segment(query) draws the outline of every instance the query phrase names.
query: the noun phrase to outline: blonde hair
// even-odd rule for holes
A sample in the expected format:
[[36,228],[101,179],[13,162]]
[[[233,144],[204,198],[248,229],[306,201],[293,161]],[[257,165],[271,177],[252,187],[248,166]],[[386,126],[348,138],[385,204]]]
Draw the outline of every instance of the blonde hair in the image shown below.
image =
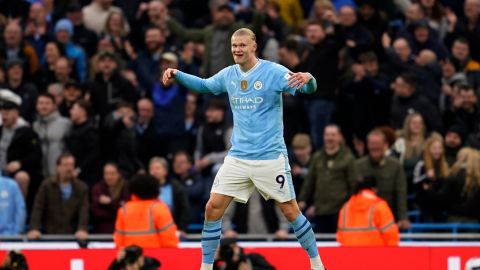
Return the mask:
[[[434,169],[434,161],[432,156],[430,152],[430,147],[434,144],[432,143],[439,142],[442,146],[443,149],[443,138],[438,133],[434,133],[426,140],[424,148],[423,159],[425,166],[426,171],[431,170],[429,169]],[[449,171],[448,164],[446,161],[445,155],[443,152],[442,154],[439,161],[440,169],[440,176],[444,178],[445,178],[449,175]]]
[[[421,114],[417,113],[410,113],[406,118],[404,122],[402,133],[402,134],[405,139],[405,150],[404,159],[410,159],[414,152],[418,154],[419,153],[423,150],[423,145],[425,138],[425,134],[426,132],[425,127],[424,120]],[[421,117],[423,126],[422,131],[422,135],[417,142],[417,143],[414,148],[410,146],[410,139],[411,141],[413,135],[410,129],[410,125],[414,117]]]
[[463,193],[468,196],[471,195],[474,190],[480,188],[480,153],[476,150],[472,148],[468,147],[464,147],[459,151],[457,155],[457,159],[455,163],[452,167],[450,175],[457,174],[460,170],[465,169],[465,181],[463,189]]
[[232,34],[232,37],[237,36],[246,36],[250,37],[253,41],[256,41],[256,37],[255,33],[251,30],[247,28],[241,28],[237,30]]

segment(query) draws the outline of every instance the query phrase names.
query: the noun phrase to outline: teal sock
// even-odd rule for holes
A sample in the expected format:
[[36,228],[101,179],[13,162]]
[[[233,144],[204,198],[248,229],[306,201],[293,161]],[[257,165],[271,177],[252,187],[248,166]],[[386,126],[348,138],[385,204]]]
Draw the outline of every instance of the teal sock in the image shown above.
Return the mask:
[[316,244],[316,240],[310,223],[303,214],[299,214],[295,220],[291,224],[294,230],[296,236],[302,248],[306,250],[310,258],[314,258],[314,257],[318,256],[318,249]]
[[202,233],[201,245],[202,247],[202,262],[206,264],[213,264],[215,254],[220,242],[222,219],[215,221],[205,221]]

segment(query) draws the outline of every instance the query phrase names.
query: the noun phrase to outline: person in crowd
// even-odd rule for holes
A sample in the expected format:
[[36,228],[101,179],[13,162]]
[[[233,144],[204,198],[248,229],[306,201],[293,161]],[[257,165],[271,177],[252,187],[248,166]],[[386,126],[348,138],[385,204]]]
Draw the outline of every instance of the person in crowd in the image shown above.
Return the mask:
[[160,188],[160,184],[154,177],[144,174],[138,174],[131,179],[128,185],[128,190],[131,195],[131,200],[118,210],[115,224],[114,241],[117,248],[123,248],[130,245],[137,245],[144,248],[174,248],[178,247],[179,240],[177,234],[177,226],[174,222],[171,212],[166,203],[158,199]]
[[133,59],[137,56],[134,49],[128,38],[129,31],[130,31],[128,23],[125,18],[122,12],[115,11],[111,11],[108,16],[106,22],[104,30],[102,34],[103,38],[109,39],[112,44],[114,48],[114,52],[118,55],[123,59]]
[[[58,79],[55,73],[56,65],[57,61],[63,56],[65,56],[64,47],[56,41],[48,41],[44,47],[43,57],[41,58],[40,67],[35,77],[34,81],[40,90],[47,89],[48,85],[57,81],[61,81],[61,74]],[[67,77],[70,75],[66,75],[63,77]]]
[[51,34],[50,30],[51,26],[48,21],[45,8],[43,3],[37,2],[30,5],[29,17],[25,23],[24,30],[24,40],[28,42],[34,48],[39,59],[43,58],[44,47],[47,41],[51,39]]
[[292,178],[294,189],[296,194],[300,194],[302,186],[308,174],[311,161],[312,160],[313,150],[311,139],[309,135],[304,133],[298,133],[293,137],[292,144],[292,153],[290,156]]
[[158,138],[155,130],[153,121],[154,115],[154,104],[150,99],[146,98],[141,98],[137,103],[137,115],[138,117],[135,124],[136,138],[136,146],[138,157],[142,163],[143,167],[146,168],[151,158],[159,154],[158,143]]
[[82,11],[83,15],[83,20],[86,28],[93,31],[99,36],[105,29],[106,22],[109,14],[112,12],[119,12],[123,14],[121,9],[113,5],[113,1],[109,0],[94,0],[88,5],[83,7]]
[[416,197],[415,199],[420,208],[422,221],[427,222],[440,222],[445,221],[443,215],[443,209],[439,208],[437,204],[432,204],[428,199],[424,198],[422,193],[423,189],[434,190],[438,191],[443,187],[445,179],[448,177],[449,171],[449,166],[445,157],[443,139],[440,134],[433,134],[426,140],[423,154],[423,158],[416,164],[413,174],[413,184],[415,185]]
[[196,145],[196,140],[200,123],[200,111],[198,107],[198,96],[192,92],[188,92],[186,96],[185,111],[184,124],[185,122],[185,142],[187,145],[187,152],[193,155]]
[[18,185],[14,180],[8,177],[0,175],[0,212],[2,213],[0,216],[0,236],[8,236],[19,235],[24,232],[27,213],[26,210],[25,201]]
[[85,25],[84,19],[82,11],[82,6],[77,3],[71,3],[66,10],[66,18],[72,22],[73,26],[73,34],[72,39],[75,44],[77,44],[84,49],[87,56],[91,57],[95,54],[98,41],[98,38],[96,33],[88,29]]
[[480,110],[478,104],[478,96],[475,90],[472,86],[468,85],[463,85],[459,87],[459,93],[455,97],[453,103],[455,120],[455,124],[462,126],[466,133],[470,134],[478,132],[480,129]]
[[65,141],[70,131],[72,125],[69,119],[60,115],[55,102],[55,98],[52,94],[44,93],[38,96],[36,106],[38,115],[37,119],[33,124],[34,131],[38,134],[42,150],[42,172],[44,177],[54,176],[56,169],[56,162],[59,156],[66,151]]
[[91,106],[89,102],[84,100],[80,100],[75,102],[70,111],[70,119],[72,123],[72,128],[70,133],[66,140],[67,149],[75,158],[79,173],[78,175],[80,179],[86,182],[90,187],[101,178],[101,167],[100,144],[99,131],[95,126],[91,118]]
[[75,79],[76,77],[74,73],[73,75],[72,69],[72,65],[69,59],[65,57],[62,56],[56,60],[53,71],[54,73],[54,80],[50,82],[59,83],[65,85],[70,81]]
[[0,112],[2,119],[2,124],[0,127],[0,168],[2,171],[2,175],[10,176],[16,180],[24,196],[30,204],[41,179],[41,168],[42,152],[38,137],[35,132],[24,119],[20,117],[20,107],[22,103],[21,97],[6,88],[0,91]]
[[451,50],[451,54],[452,60],[457,70],[464,72],[467,77],[468,83],[472,85],[477,90],[480,86],[480,62],[476,60],[472,59],[470,51],[471,51],[470,46],[468,40],[462,37],[455,39],[452,45]]
[[43,232],[47,234],[75,234],[75,238],[79,240],[86,240],[88,236],[89,208],[88,195],[88,187],[84,182],[76,177],[75,162],[75,157],[67,153],[59,156],[57,160],[57,168],[55,176],[45,179],[42,183],[36,195],[31,216],[29,230],[27,234],[28,239],[34,240],[41,238]]
[[398,246],[400,238],[399,234],[399,230],[394,218],[393,214],[387,202],[377,195],[377,180],[373,177],[365,177],[356,183],[355,191],[351,198],[345,203],[340,211],[338,222],[337,241],[343,246]]
[[343,142],[342,138],[342,134],[338,126],[331,124],[326,127],[324,133],[324,147],[314,154],[310,163],[308,174],[306,177],[299,196],[299,209],[306,210],[308,206],[307,203],[312,201],[313,205],[307,212],[307,216],[313,212],[315,217],[316,231],[322,233],[334,233],[337,229],[338,214],[342,206],[348,199],[352,193],[353,189],[354,181],[357,176],[355,170],[355,160],[350,150]]
[[190,207],[187,194],[184,187],[179,181],[168,176],[168,163],[166,159],[159,157],[154,157],[150,160],[149,167],[149,174],[153,176],[159,183],[159,193],[158,198],[166,204],[170,210],[177,225],[179,232],[183,235],[185,235],[190,215]]
[[62,96],[62,101],[59,103],[58,108],[61,115],[68,118],[70,117],[70,111],[74,104],[78,101],[84,99],[84,86],[81,84],[73,80],[69,80],[71,81],[66,82],[64,86],[61,87],[63,87]]
[[115,163],[106,163],[103,168],[103,178],[92,187],[91,196],[91,215],[94,228],[93,233],[106,234],[114,233],[116,216],[118,209],[124,205],[129,199],[127,185],[127,183],[122,176],[118,167]]
[[450,168],[453,164],[454,164],[457,158],[458,151],[463,147],[465,139],[465,132],[462,126],[456,125],[452,125],[447,131],[444,137],[444,142],[445,154],[446,160]]
[[55,29],[55,35],[56,41],[64,46],[65,53],[67,57],[73,61],[73,65],[75,68],[75,73],[78,79],[82,82],[86,81],[87,73],[87,61],[85,53],[83,49],[75,44],[72,39],[74,33],[73,30],[73,25],[70,20],[66,19],[62,19],[56,22]]
[[359,177],[373,176],[377,181],[378,191],[378,196],[385,200],[393,211],[396,220],[400,229],[406,229],[410,227],[410,223],[408,219],[407,208],[407,184],[404,171],[400,162],[394,157],[385,156],[386,144],[386,138],[384,133],[378,130],[372,130],[367,136],[367,143],[368,155],[356,160],[356,168]]

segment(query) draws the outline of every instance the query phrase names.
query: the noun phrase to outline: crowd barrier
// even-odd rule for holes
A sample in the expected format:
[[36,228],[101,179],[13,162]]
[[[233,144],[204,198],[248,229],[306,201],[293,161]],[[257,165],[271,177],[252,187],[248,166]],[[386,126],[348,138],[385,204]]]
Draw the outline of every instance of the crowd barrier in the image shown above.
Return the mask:
[[[480,242],[423,242],[403,242],[401,247],[383,248],[350,248],[340,247],[334,242],[319,242],[320,253],[325,264],[331,270],[378,270],[463,270],[467,261],[480,256]],[[51,243],[0,243],[0,259],[3,259],[8,249],[22,249],[28,261],[31,270],[43,269],[56,270],[66,270],[107,269],[117,253],[112,243],[91,243],[88,249],[80,249],[70,242],[55,242]],[[309,269],[309,262],[305,253],[296,242],[240,242],[247,253],[252,252],[260,253],[279,270],[297,270]],[[159,259],[162,264],[161,270],[198,270],[201,256],[200,243],[182,243],[180,249],[146,249],[145,254]]]

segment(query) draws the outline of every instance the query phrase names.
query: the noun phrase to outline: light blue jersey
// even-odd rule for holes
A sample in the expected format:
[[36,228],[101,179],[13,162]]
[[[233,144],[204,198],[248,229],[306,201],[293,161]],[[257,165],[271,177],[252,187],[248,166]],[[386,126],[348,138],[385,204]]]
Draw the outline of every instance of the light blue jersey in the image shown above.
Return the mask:
[[[287,92],[294,95],[297,90],[288,86],[289,70],[284,66],[268,61],[259,59],[256,65],[247,72],[243,72],[237,64],[225,68],[215,75],[207,79],[202,79],[179,71],[175,74],[177,81],[192,90],[204,93],[210,92],[216,95],[227,92],[233,114],[234,125],[231,141],[232,146],[228,154],[239,159],[254,160],[268,160],[277,159],[280,153],[287,155],[287,151],[283,135],[283,117],[282,92]],[[316,82],[313,78],[298,91],[306,93],[313,93],[316,89]]]

